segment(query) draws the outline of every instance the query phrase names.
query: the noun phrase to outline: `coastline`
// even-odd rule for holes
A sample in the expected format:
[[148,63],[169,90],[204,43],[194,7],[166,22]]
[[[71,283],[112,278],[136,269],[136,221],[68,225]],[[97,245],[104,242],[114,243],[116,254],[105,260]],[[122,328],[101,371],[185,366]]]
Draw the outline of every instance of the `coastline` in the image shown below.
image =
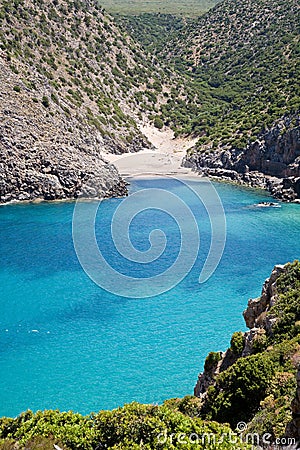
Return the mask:
[[[152,149],[145,149],[132,153],[114,154],[102,151],[101,155],[106,161],[114,166],[118,171],[125,184],[129,182],[133,179],[138,179],[167,178],[171,177],[201,181],[210,179],[211,182],[223,183],[261,191],[274,198],[275,197],[266,186],[258,183],[254,184],[241,179],[227,176],[220,176],[220,174],[210,173],[208,168],[201,170],[194,164],[185,164],[186,152],[196,144],[197,138],[192,139],[179,137],[175,138],[172,130],[167,128],[159,130],[152,125],[149,124],[140,126],[140,131],[145,135],[152,145]],[[0,206],[21,204],[22,205],[30,204],[51,203],[76,202],[80,198],[59,198],[52,200],[46,200],[42,198],[36,198],[32,200],[13,200],[6,202],[0,203]],[[83,198],[79,201],[100,201],[107,197],[94,197],[92,198]],[[300,200],[296,199],[292,203],[300,204]],[[276,198],[280,201],[285,201],[284,199]]]
[[196,144],[197,139],[183,138],[175,138],[172,130],[168,129],[160,130],[148,124],[140,126],[140,130],[148,139],[152,145],[152,150],[145,149],[135,153],[127,153],[120,155],[111,154],[107,153],[102,155],[106,160],[117,168],[122,178],[145,178],[170,176],[187,177],[199,179],[199,175],[191,168],[181,166],[187,150]]
[[213,182],[224,183],[249,189],[258,190],[270,197],[282,202],[300,203],[299,199],[292,200],[278,197],[274,193],[269,187],[269,182],[264,180],[271,180],[272,177],[256,172],[253,173],[254,179],[244,180],[236,171],[236,176],[230,175],[226,172],[223,176],[207,168],[198,168],[196,164],[187,164],[186,159],[186,152],[195,145],[198,139],[182,138],[175,138],[173,131],[169,129],[159,130],[153,126],[148,124],[147,126],[141,126],[140,130],[148,139],[152,145],[153,150],[145,149],[135,153],[128,153],[120,155],[108,154],[103,155],[107,160],[117,168],[122,178],[126,181],[137,178],[149,179],[159,177],[171,177],[186,178],[199,181],[208,179]]

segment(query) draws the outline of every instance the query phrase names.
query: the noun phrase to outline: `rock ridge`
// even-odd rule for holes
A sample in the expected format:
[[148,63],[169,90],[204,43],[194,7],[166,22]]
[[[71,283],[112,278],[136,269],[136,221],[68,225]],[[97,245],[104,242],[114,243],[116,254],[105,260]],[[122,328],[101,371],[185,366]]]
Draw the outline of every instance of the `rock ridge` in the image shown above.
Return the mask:
[[267,189],[274,197],[284,201],[299,201],[300,197],[300,115],[289,115],[274,123],[270,129],[260,134],[255,141],[249,144],[245,149],[219,148],[213,151],[197,152],[187,155],[183,162],[183,166],[190,167],[204,175],[253,187]]

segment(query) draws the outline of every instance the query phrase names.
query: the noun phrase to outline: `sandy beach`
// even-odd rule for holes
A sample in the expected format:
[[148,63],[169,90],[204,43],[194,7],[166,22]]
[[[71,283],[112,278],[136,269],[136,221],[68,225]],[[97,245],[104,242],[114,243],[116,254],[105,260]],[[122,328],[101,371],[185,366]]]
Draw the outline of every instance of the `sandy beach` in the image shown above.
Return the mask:
[[177,138],[175,140],[173,131],[169,129],[161,131],[150,125],[139,127],[142,132],[154,146],[154,150],[144,150],[139,152],[120,155],[106,154],[104,156],[107,160],[115,165],[118,169],[121,175],[125,178],[139,177],[166,176],[197,177],[198,175],[189,168],[181,167],[182,160],[185,155],[187,150],[196,144],[197,139]]

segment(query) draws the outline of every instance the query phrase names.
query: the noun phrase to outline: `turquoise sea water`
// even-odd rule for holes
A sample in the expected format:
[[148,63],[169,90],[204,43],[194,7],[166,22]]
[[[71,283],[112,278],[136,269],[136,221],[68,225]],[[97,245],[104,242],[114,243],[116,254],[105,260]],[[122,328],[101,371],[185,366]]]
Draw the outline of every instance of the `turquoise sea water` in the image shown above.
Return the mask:
[[[281,208],[253,208],[252,204],[271,199],[264,193],[216,183],[216,188],[223,202],[227,221],[227,242],[222,260],[213,276],[204,284],[198,284],[198,277],[210,244],[209,223],[204,211],[192,195],[185,195],[185,199],[198,219],[201,238],[201,251],[193,269],[183,281],[170,291],[153,298],[133,299],[115,296],[101,289],[88,278],[77,260],[72,241],[72,218],[74,203],[26,205],[10,205],[0,207],[0,415],[14,416],[27,409],[70,409],[83,413],[116,407],[133,400],[152,403],[191,393],[208,351],[226,349],[233,331],[246,329],[241,315],[249,297],[259,296],[262,283],[276,263],[283,263],[300,257],[300,205],[282,204]],[[152,275],[175,260],[180,235],[174,221],[160,211],[148,210],[135,219],[130,229],[133,244],[142,251],[149,247],[148,235],[152,228],[163,228],[169,241],[159,267],[145,264],[142,276]],[[103,252],[110,256],[112,248],[109,233],[110,218],[121,200],[106,200],[99,210],[96,234]],[[177,195],[181,195],[181,187],[173,180],[134,180],[130,190],[168,188]],[[137,272],[136,264],[120,264],[114,254],[114,265],[125,273]],[[201,189],[201,182],[192,182],[195,189]]]

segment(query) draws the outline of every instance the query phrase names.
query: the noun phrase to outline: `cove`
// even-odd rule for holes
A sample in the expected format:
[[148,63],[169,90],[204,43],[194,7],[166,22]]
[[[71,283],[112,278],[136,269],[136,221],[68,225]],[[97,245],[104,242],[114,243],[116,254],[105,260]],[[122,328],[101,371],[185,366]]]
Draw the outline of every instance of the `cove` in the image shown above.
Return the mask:
[[[248,298],[258,296],[263,282],[275,264],[282,264],[300,257],[300,205],[282,204],[280,208],[257,208],[252,205],[271,199],[266,193],[224,184],[215,183],[215,187],[223,203],[227,222],[227,240],[222,260],[212,277],[204,284],[198,284],[198,277],[210,244],[209,226],[204,209],[196,203],[193,196],[185,195],[184,199],[198,219],[201,239],[201,252],[191,272],[173,289],[153,298],[135,299],[120,297],[105,291],[91,281],[79,264],[72,241],[72,219],[74,204],[68,203],[25,205],[8,205],[0,208],[0,406],[0,416],[14,416],[27,409],[47,409],[74,410],[84,414],[102,409],[110,409],[134,400],[146,403],[161,402],[167,398],[191,394],[199,372],[209,351],[226,349],[233,331],[246,329],[241,313],[246,306]],[[130,228],[132,243],[143,252],[149,248],[148,236],[153,227],[163,229],[168,239],[168,246],[158,266],[144,265],[141,277],[163,270],[175,260],[180,236],[175,222],[161,212],[151,209],[138,216]],[[99,211],[99,226],[96,231],[99,244],[105,254],[110,255],[113,244],[110,238],[110,219],[122,199],[112,199],[103,202]],[[131,180],[131,191],[156,188],[168,189],[181,197],[181,187],[173,179],[157,179],[148,180]],[[115,259],[115,266],[125,274],[138,271],[135,264],[126,264]],[[201,190],[201,182],[192,181],[193,186]]]

